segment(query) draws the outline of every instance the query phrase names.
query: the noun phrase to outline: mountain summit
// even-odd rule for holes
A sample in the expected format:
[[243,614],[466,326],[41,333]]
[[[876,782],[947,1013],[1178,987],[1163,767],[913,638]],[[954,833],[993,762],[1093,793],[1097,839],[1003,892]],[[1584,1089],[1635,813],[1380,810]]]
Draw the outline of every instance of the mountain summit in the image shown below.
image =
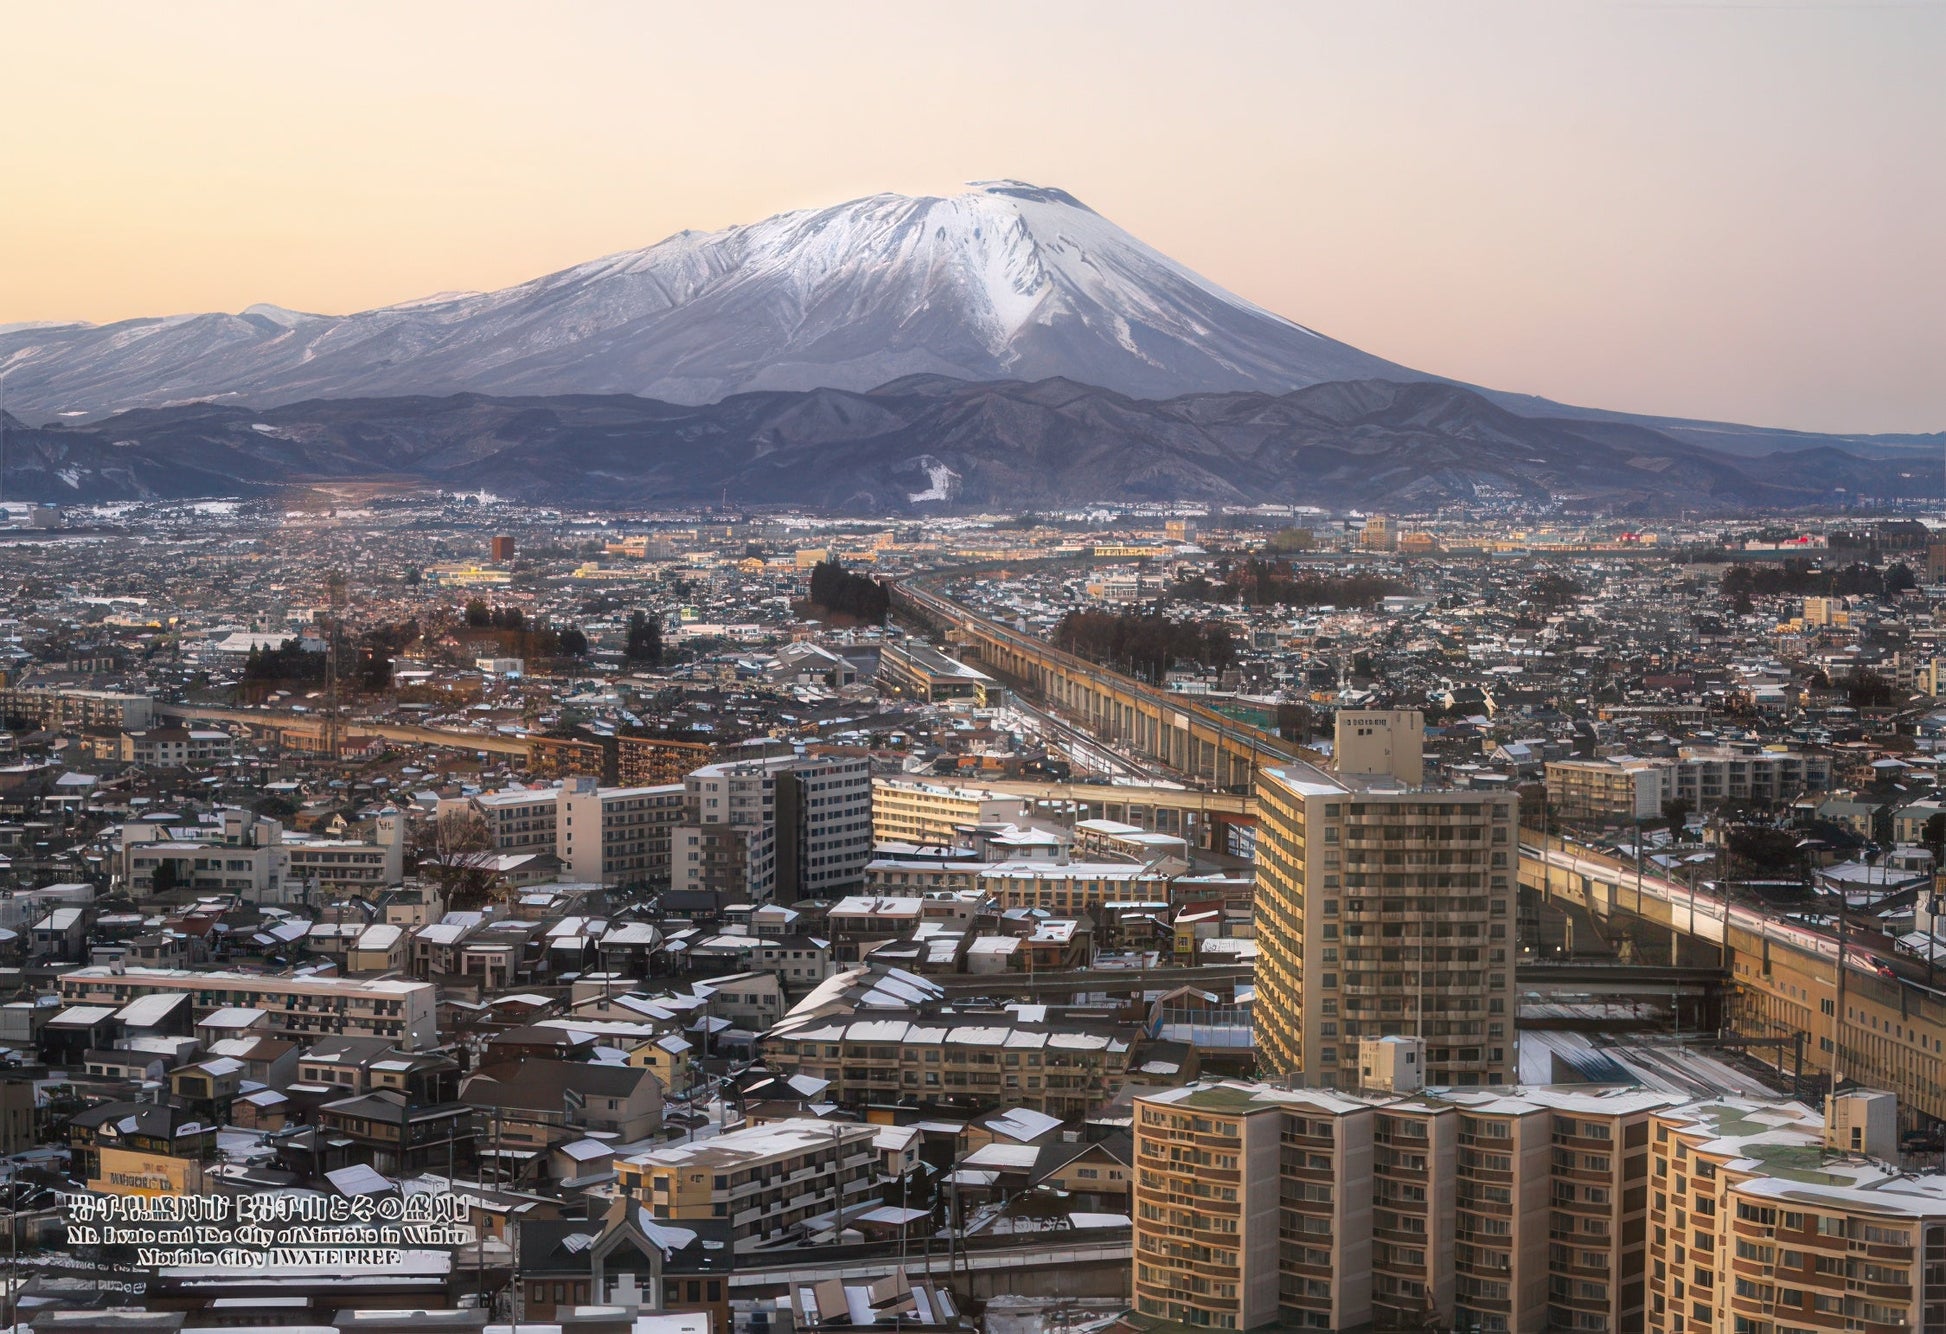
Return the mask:
[[1329,380],[1425,378],[1256,307],[1179,265],[1060,190],[997,180],[949,197],[883,194],[710,233],[682,232],[646,249],[609,256],[494,293],[445,294],[346,316],[313,315],[263,303],[242,312],[0,330],[0,360],[10,404],[22,410],[95,414],[202,399],[270,406],[310,398],[476,391],[500,394],[626,393],[697,405],[747,390],[866,389],[917,373],[971,380],[1067,379],[1149,399],[1212,390],[1285,391]]

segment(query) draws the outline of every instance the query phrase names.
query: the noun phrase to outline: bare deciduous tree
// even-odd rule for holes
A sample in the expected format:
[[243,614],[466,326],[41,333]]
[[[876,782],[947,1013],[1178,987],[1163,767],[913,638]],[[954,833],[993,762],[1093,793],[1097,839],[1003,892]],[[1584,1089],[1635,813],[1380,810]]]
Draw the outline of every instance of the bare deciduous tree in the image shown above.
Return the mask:
[[476,811],[449,811],[422,826],[415,840],[416,872],[421,881],[437,889],[446,911],[472,911],[489,903],[497,876],[497,859],[486,822]]

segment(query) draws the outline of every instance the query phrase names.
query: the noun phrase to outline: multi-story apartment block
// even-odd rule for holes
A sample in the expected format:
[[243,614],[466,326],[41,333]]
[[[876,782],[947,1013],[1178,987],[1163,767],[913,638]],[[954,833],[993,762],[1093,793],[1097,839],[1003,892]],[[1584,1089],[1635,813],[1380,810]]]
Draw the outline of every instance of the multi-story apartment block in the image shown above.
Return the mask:
[[120,761],[151,769],[162,768],[206,767],[230,759],[234,752],[234,741],[228,732],[211,729],[193,729],[181,727],[154,727],[145,731],[121,732],[117,738],[116,755]]
[[830,1081],[829,1097],[844,1103],[896,1102],[902,1098],[982,1107],[1021,1106],[1064,1118],[1085,1114],[1113,1095],[1128,1078],[1140,1034],[1135,1025],[1099,1021],[1023,1020],[1010,1013],[955,1012],[901,1017],[832,1017],[780,1024],[763,1038],[762,1053],[780,1070]]
[[1511,1084],[1515,1072],[1513,924],[1515,895],[1515,802],[1503,793],[1414,790],[1389,777],[1329,773],[1306,763],[1259,770],[1256,909],[1259,956],[1256,1019],[1260,1069],[1324,1085],[1355,1084],[1357,1039],[1387,1035],[1419,1036],[1426,1041],[1428,1085]]
[[14,720],[33,728],[55,730],[67,727],[109,728],[125,731],[143,731],[154,724],[154,708],[149,695],[82,689],[25,686],[0,688],[0,725]]
[[634,787],[657,786],[681,782],[690,771],[709,762],[713,749],[708,743],[659,738],[589,734],[575,737],[534,737],[528,742],[528,771],[535,778],[564,780],[575,777],[591,777],[606,785]]
[[686,1220],[730,1219],[734,1250],[744,1251],[781,1236],[822,1215],[863,1205],[876,1193],[876,1128],[866,1125],[805,1119],[774,1122],[742,1129],[697,1142],[652,1150],[618,1162],[619,1189],[648,1208],[656,1219],[678,1224]]
[[825,899],[863,884],[863,869],[872,857],[873,817],[873,792],[869,760],[861,756],[816,756],[799,761],[789,769],[789,778],[796,788],[798,876],[793,898]]
[[1181,1323],[1242,1330],[1268,1325],[1340,1331],[1444,1328],[1535,1334],[1545,1330],[1629,1331],[1643,1328],[1649,1118],[1682,1099],[1638,1090],[1447,1090],[1402,1094],[1205,1083],[1139,1096],[1135,1103],[1135,1267],[1132,1298],[1138,1313]]
[[313,892],[373,890],[402,882],[404,866],[405,816],[389,810],[376,818],[370,841],[286,835],[280,823],[240,809],[225,809],[193,825],[130,820],[121,830],[121,874],[126,885],[146,888],[156,885],[159,873],[179,889],[233,892],[269,903],[294,902]]
[[491,847],[496,851],[513,853],[530,852],[556,852],[559,810],[562,804],[562,789],[554,787],[511,788],[477,794],[467,799],[467,803],[485,822]]
[[1852,1140],[1833,1135],[1836,1111],[1862,1097],[1841,1094],[1824,1117],[1799,1104],[1724,1097],[1665,1111],[1654,1117],[1651,1148],[1647,1330],[1652,1334],[1711,1334],[1746,1331],[1775,1334],[1946,1329],[1946,1178],[1916,1177],[1852,1149]]
[[1550,761],[1545,766],[1545,783],[1548,802],[1555,816],[1562,819],[1624,822],[1662,818],[1664,804],[1673,798],[1673,767],[1669,761],[1632,759]]
[[684,815],[684,788],[680,785],[604,787],[591,775],[570,776],[562,785],[509,789],[467,797],[464,804],[484,819],[493,849],[505,853],[552,853],[559,857],[565,875],[584,883],[615,884],[632,883],[667,884],[670,876],[672,834]]
[[1832,766],[1828,755],[1786,750],[1739,751],[1726,747],[1684,747],[1676,758],[1549,761],[1544,773],[1550,806],[1559,817],[1571,820],[1623,822],[1661,818],[1666,803],[1679,800],[1695,811],[1726,801],[1779,804],[1804,793],[1829,790],[1832,782]]
[[633,787],[658,786],[683,782],[689,772],[709,762],[714,748],[707,743],[660,738],[623,736],[616,739],[617,780],[621,785]]
[[[1179,1324],[1245,1330],[1277,1322],[1281,1314],[1281,1188],[1265,1184],[1278,1182],[1284,1112],[1279,1103],[1246,1089],[1219,1085],[1176,1089],[1136,1100],[1135,1110],[1133,1306],[1138,1314]],[[1319,1239],[1320,1262],[1329,1264],[1328,1240]]]
[[617,772],[614,738],[535,736],[528,739],[527,771],[532,778],[561,780],[579,776],[591,777],[603,782],[615,783]]
[[1825,791],[1833,785],[1833,766],[1829,755],[1781,749],[1746,751],[1724,746],[1687,746],[1680,748],[1675,795],[1697,808],[1723,800],[1783,803],[1803,793]]
[[1138,1096],[1134,1108],[1134,1307],[1142,1315],[1207,1328],[1454,1329],[1536,1334],[1575,1330],[1661,1334],[1878,1334],[1946,1328],[1946,1177],[1900,1170],[1888,1094],[1854,1093],[1831,1097],[1824,1115],[1788,1101],[1729,1097],[1696,1100],[1643,1090],[1516,1089],[1345,1093],[1240,1083],[1205,1083]]
[[822,982],[761,1038],[761,1053],[774,1070],[830,1081],[830,1098],[850,1104],[910,1102],[979,1107],[1022,1106],[1063,1118],[1087,1113],[1130,1081],[1145,1037],[1139,1023],[971,1009],[955,1004],[932,981],[899,969],[868,965],[849,969]]
[[796,822],[796,789],[780,776],[791,761],[789,757],[707,765],[686,777],[684,818],[673,834],[671,885],[681,893],[713,892],[721,902],[761,903],[796,896],[779,894],[780,885],[795,883],[796,840],[789,835]]
[[1058,914],[1092,913],[1108,903],[1140,901],[1171,903],[1177,896],[1174,883],[1180,879],[1151,867],[1124,863],[1083,863],[1012,862],[980,865],[973,886],[1002,909],[1039,909]]
[[383,979],[368,980],[321,976],[269,976],[229,972],[89,966],[63,973],[57,982],[62,998],[68,1002],[125,1005],[138,997],[155,994],[189,994],[196,1019],[228,1006],[265,1010],[271,1030],[289,1036],[339,1035],[384,1038],[407,1050],[437,1044],[436,987],[424,982]]
[[1547,1109],[1534,1102],[1516,1099],[1489,1099],[1464,1107],[1459,1114],[1455,1166],[1454,1322],[1464,1328],[1515,1332],[1541,1329],[1546,1318],[1548,1285],[1546,1264],[1551,1220],[1551,1120]]
[[872,816],[874,841],[923,845],[952,846],[959,842],[960,827],[1021,821],[1029,809],[1025,799],[977,787],[933,783],[916,780],[879,778],[872,783]]
[[404,871],[405,817],[390,812],[377,818],[372,841],[286,836],[281,845],[282,879],[287,898],[299,898],[312,893],[333,891],[370,892],[401,883]]
[[684,817],[684,789],[680,784],[651,787],[602,788],[587,778],[576,778],[559,790],[556,850],[570,878],[589,884],[669,883],[674,832]]
[[787,902],[802,898],[827,898],[862,884],[872,849],[872,783],[867,759],[838,756],[785,756],[707,765],[686,779],[686,811],[676,833],[671,884],[679,891],[714,893],[720,902]]
[[1710,1328],[1774,1334],[1835,1334],[1839,1331],[1885,1334],[1946,1329],[1946,1182],[1935,1176],[1916,1182],[1890,1175],[1864,1188],[1807,1186],[1777,1177],[1737,1183],[1728,1190],[1728,1271],[1718,1281],[1726,1286],[1726,1317]]

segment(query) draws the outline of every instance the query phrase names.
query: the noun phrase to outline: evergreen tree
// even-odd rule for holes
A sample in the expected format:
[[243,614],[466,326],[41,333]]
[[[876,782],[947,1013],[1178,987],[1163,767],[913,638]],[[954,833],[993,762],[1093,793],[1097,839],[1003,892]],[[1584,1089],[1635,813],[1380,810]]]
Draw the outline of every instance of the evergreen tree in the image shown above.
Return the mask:
[[653,665],[660,664],[663,654],[659,619],[650,617],[640,608],[631,613],[628,626],[625,656],[629,661]]
[[826,559],[813,568],[810,581],[809,602],[827,614],[843,614],[865,623],[882,623],[889,611],[889,594],[884,585],[868,576],[849,572],[840,562]]

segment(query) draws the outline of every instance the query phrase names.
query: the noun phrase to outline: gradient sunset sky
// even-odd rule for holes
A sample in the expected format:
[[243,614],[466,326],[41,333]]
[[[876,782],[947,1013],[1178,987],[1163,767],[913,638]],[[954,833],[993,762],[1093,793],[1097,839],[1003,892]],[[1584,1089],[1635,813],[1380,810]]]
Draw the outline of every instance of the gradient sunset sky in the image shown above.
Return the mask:
[[496,288],[691,227],[706,229],[877,191],[951,193],[963,181],[1007,176],[1060,186],[1163,251],[1249,299],[1386,358],[1495,387],[1615,408],[1824,429],[1946,430],[1946,3],[1789,0],[1253,3],[738,3],[24,3],[4,11],[0,322],[115,318],[273,303],[339,313],[446,290]]

